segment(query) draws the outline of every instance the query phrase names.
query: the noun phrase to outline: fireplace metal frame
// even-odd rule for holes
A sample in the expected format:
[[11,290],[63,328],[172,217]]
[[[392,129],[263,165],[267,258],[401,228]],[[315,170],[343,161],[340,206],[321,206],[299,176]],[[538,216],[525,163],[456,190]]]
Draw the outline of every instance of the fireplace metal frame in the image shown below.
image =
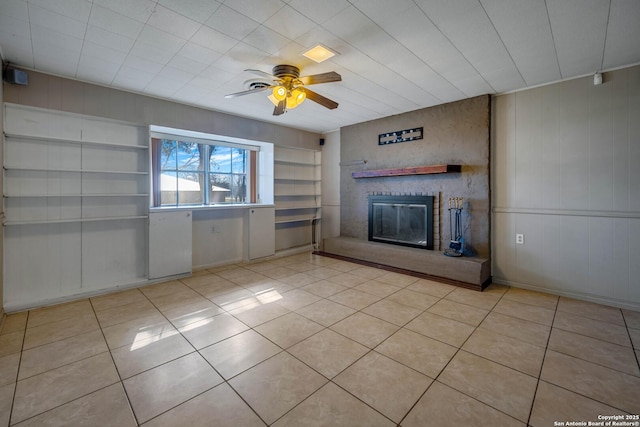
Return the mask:
[[[381,195],[370,195],[368,199],[368,240],[378,242],[418,248],[422,249],[433,250],[434,246],[434,221],[433,216],[434,196],[403,196]],[[376,203],[388,203],[402,205],[412,204],[417,205],[426,205],[426,211],[427,230],[426,234],[427,240],[427,245],[414,244],[407,242],[376,238],[373,234],[373,205]]]

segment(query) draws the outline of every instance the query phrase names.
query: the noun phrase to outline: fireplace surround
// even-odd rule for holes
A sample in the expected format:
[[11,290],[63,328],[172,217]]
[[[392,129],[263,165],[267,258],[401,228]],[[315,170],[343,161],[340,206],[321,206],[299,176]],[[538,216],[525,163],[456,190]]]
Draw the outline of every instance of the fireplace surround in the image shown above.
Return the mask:
[[434,248],[433,217],[433,196],[373,195],[369,195],[368,222],[368,240],[378,242],[431,250]]

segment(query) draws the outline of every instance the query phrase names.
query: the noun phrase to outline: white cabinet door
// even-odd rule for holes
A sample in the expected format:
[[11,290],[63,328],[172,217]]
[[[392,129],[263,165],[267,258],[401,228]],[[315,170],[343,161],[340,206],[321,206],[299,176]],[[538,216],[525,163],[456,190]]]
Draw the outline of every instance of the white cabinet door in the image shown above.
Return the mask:
[[250,208],[248,222],[248,258],[252,260],[274,255],[275,253],[275,209],[272,207],[262,207],[260,208]]
[[181,211],[179,212],[149,213],[149,278],[153,279],[192,272],[192,211]]

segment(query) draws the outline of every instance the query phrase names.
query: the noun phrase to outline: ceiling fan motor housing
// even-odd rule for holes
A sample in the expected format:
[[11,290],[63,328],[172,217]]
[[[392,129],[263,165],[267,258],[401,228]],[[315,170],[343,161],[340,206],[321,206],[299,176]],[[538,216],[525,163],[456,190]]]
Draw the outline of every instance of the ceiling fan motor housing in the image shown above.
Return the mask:
[[272,74],[279,79],[283,79],[287,78],[292,79],[298,79],[300,75],[300,71],[298,67],[291,65],[281,64],[283,65],[278,65],[274,66],[272,70]]

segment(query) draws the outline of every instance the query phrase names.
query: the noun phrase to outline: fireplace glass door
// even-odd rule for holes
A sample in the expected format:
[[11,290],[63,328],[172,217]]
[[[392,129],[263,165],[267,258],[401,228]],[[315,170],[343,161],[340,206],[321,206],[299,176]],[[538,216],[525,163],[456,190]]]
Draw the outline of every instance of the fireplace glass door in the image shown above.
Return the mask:
[[369,240],[429,249],[433,248],[432,235],[433,198],[429,196],[371,196],[369,206]]

